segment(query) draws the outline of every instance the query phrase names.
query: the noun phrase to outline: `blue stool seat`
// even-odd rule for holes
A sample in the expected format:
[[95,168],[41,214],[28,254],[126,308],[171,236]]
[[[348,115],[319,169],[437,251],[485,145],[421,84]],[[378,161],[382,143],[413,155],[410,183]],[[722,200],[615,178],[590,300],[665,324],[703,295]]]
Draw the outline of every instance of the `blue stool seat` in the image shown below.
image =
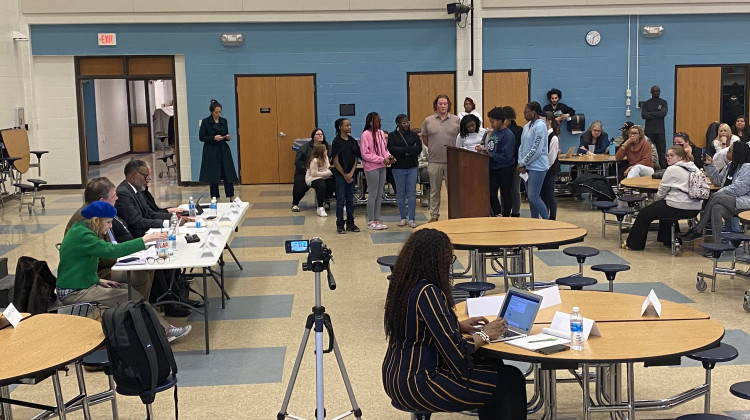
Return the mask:
[[556,284],[570,287],[573,290],[582,290],[584,286],[589,286],[597,284],[597,280],[593,278],[580,276],[572,276],[560,278],[555,281]]
[[[164,391],[173,387],[177,384],[177,379],[175,375],[171,374],[166,379],[162,381],[157,384],[155,389],[155,393],[158,393]],[[129,396],[138,396],[138,393],[128,393],[129,390],[124,390],[117,386],[116,390],[118,394]]]
[[635,213],[634,211],[630,209],[620,208],[614,208],[604,211],[605,213],[613,215],[617,218],[618,222],[623,220],[625,216],[630,215]]
[[642,196],[640,195],[635,194],[637,195],[628,195],[617,198],[621,201],[625,202],[631,207],[632,207],[638,203],[640,203],[646,199]]
[[392,406],[397,409],[401,411],[404,411],[412,414],[412,419],[415,420],[430,420],[431,414],[432,413],[420,411],[413,411],[402,407],[393,401],[391,401]]
[[593,206],[599,210],[606,210],[614,208],[618,206],[619,205],[615,202],[607,201],[596,201],[592,202],[592,206]]
[[720,258],[723,252],[731,252],[736,248],[729,244],[719,243],[701,243],[700,247],[712,253],[712,257],[716,259]]
[[103,367],[109,366],[109,362],[108,355],[106,350],[99,350],[95,352],[88,355],[82,359],[82,366],[105,368]]
[[563,254],[576,257],[579,263],[584,262],[587,257],[595,256],[599,254],[599,250],[595,248],[589,247],[585,247],[582,246],[578,247],[570,247],[563,250]]
[[744,241],[750,241],[750,236],[740,232],[728,232],[724,233],[721,233],[720,236],[728,241],[734,248],[738,248]]
[[722,342],[718,347],[713,348],[695,353],[687,355],[688,358],[702,362],[704,369],[712,369],[717,362],[727,362],[733,360],[738,357],[738,353],[737,349],[730,345]]
[[735,418],[723,415],[715,414],[692,414],[688,415],[680,416],[674,420],[724,420],[733,419]]
[[745,382],[734,383],[730,388],[730,393],[735,396],[746,400],[750,399],[750,381],[743,381]]
[[386,266],[387,267],[392,271],[397,259],[397,255],[387,255],[389,256],[384,256],[377,258],[377,263],[382,266]]
[[613,282],[615,279],[617,273],[622,271],[626,271],[630,269],[630,266],[623,264],[600,264],[589,267],[594,271],[604,272],[606,278],[609,282],[609,291],[612,292],[613,290]]
[[460,290],[467,292],[471,298],[479,297],[484,292],[494,289],[495,287],[494,283],[482,282],[463,282],[463,283],[454,284],[454,288]]

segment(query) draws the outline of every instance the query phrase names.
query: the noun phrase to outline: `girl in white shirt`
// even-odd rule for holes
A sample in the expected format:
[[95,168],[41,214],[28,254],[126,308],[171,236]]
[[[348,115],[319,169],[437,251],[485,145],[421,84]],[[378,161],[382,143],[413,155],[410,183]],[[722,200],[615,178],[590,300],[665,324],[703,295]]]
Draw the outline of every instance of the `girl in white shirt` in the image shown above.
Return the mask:
[[314,189],[316,193],[317,207],[317,214],[321,217],[327,217],[324,207],[324,203],[326,196],[326,184],[325,180],[332,177],[332,173],[330,169],[330,162],[327,155],[327,150],[326,145],[322,144],[316,144],[313,148],[312,156],[307,165],[307,171],[305,177],[306,184]]
[[456,140],[456,147],[463,148],[468,150],[475,151],[477,145],[480,145],[486,131],[481,125],[479,118],[472,114],[468,114],[461,119],[460,126],[460,130]]

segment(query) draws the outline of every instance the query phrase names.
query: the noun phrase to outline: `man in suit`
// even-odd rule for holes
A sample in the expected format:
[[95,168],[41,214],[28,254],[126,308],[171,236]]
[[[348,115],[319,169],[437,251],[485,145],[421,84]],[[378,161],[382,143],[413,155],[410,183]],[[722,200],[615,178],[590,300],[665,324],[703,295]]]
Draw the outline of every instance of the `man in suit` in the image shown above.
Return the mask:
[[[69,230],[74,223],[84,219],[81,214],[81,210],[90,203],[97,201],[105,201],[114,206],[118,198],[114,184],[107,177],[98,177],[90,180],[87,184],[84,191],[84,196],[85,204],[79,208],[76,212],[70,219],[65,229],[65,234]],[[154,270],[149,270],[145,271],[131,271],[129,283],[143,296],[148,298],[152,287],[154,276]],[[126,272],[112,272],[111,267],[116,263],[116,259],[100,259],[98,271],[99,278],[115,281],[121,283],[128,283],[128,277]],[[129,234],[126,224],[117,216],[113,219],[112,228],[104,239],[115,243],[133,239],[132,235]]]
[[660,86],[652,86],[650,92],[653,97],[642,103],[641,108],[642,117],[645,121],[645,125],[644,130],[646,135],[656,147],[658,155],[658,163],[661,168],[666,168],[667,166],[665,157],[666,149],[665,131],[664,120],[668,110],[667,102],[660,98]]

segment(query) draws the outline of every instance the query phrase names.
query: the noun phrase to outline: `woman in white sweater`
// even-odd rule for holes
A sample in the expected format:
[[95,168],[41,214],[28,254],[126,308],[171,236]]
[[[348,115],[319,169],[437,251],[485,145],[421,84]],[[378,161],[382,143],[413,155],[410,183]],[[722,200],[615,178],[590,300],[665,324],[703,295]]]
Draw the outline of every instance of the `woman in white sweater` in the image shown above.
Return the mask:
[[666,246],[671,246],[671,223],[664,223],[661,218],[676,219],[687,219],[695,217],[701,209],[702,200],[691,198],[688,193],[690,174],[698,169],[693,162],[692,156],[686,153],[682,146],[672,146],[667,150],[666,157],[668,165],[652,204],[648,205],[639,212],[623,247],[632,250],[644,250],[650,224],[655,220],[660,219],[657,240],[661,242]]
[[307,185],[315,190],[317,203],[317,214],[321,217],[328,217],[325,211],[324,204],[326,197],[326,180],[332,178],[332,173],[330,169],[330,162],[327,155],[327,147],[323,144],[316,144],[313,149],[312,156],[307,165],[307,171],[305,175],[305,181]]

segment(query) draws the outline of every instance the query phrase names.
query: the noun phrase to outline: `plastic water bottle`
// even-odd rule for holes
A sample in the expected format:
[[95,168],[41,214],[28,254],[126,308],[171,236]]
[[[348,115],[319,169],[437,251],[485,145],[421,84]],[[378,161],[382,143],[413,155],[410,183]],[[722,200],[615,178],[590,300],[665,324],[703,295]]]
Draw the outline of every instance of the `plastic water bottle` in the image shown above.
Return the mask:
[[573,312],[570,317],[570,327],[571,337],[570,348],[573,350],[583,350],[584,343],[583,330],[583,318],[580,313],[578,307],[573,307]]
[[210,205],[210,216],[216,217],[218,215],[217,208],[217,201],[216,197],[212,197]]
[[168,237],[169,241],[169,250],[170,250],[169,254],[172,255],[175,253],[177,246],[177,230],[179,221],[176,213],[173,213],[170,219],[170,225]]
[[609,149],[609,155],[614,156],[616,153],[615,148],[615,144],[614,140],[610,140]]
[[188,198],[190,199],[189,200],[188,203],[189,217],[194,218],[196,217],[196,208],[195,203],[192,196]]

